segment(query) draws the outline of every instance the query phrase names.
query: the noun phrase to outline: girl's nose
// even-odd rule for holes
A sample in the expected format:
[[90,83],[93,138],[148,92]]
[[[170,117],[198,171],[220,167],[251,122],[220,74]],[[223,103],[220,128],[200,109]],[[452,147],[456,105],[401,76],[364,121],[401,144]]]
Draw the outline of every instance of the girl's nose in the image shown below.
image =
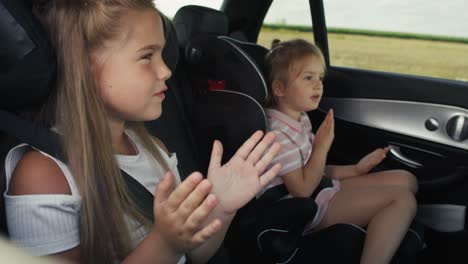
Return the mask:
[[323,88],[323,84],[322,80],[317,80],[314,86],[313,85],[314,90],[321,90]]
[[157,75],[157,78],[161,80],[165,80],[169,79],[172,74],[171,70],[168,67],[162,59],[161,58],[160,63],[158,63],[155,70]]

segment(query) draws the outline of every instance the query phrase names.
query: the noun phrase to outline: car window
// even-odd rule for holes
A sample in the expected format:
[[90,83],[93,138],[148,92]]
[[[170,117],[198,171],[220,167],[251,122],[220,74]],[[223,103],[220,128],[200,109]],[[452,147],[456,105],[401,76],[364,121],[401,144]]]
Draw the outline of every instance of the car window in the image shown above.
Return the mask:
[[468,21],[465,16],[468,9],[468,2],[464,0],[438,1],[414,0],[376,1],[370,0],[338,1],[324,0],[326,22],[328,31],[328,39],[331,65],[426,76],[443,78],[464,81],[468,81]]
[[265,18],[258,38],[257,43],[270,49],[272,40],[276,38],[282,41],[284,41],[296,38],[302,38],[314,43],[314,39],[312,31],[312,23],[309,2],[305,0],[301,0],[283,1],[277,0],[272,2]]
[[223,0],[153,0],[153,1],[158,9],[166,15],[171,18],[174,17],[174,16],[178,9],[184,6],[189,5],[195,5],[204,6],[215,9],[219,10],[222,4]]

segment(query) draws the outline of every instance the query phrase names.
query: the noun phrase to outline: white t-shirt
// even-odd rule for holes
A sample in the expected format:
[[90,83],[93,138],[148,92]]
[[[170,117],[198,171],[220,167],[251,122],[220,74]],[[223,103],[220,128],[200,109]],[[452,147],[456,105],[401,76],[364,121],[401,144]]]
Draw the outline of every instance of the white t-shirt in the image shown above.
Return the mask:
[[[9,195],[8,190],[12,174],[17,164],[30,148],[27,144],[20,144],[9,151],[5,161],[6,182],[7,186],[4,195],[8,229],[11,241],[33,255],[40,256],[48,255],[69,250],[79,245],[79,219],[81,204],[81,198],[70,170],[64,163],[45,153],[41,153],[55,161],[65,176],[71,191],[71,195],[57,194],[25,195]],[[166,173],[161,166],[154,159],[149,151],[144,148],[142,143],[132,131],[125,131],[138,153],[137,155],[116,155],[119,167],[135,179],[154,195],[156,186]],[[149,230],[133,219],[126,218],[132,242],[135,248],[144,238]],[[174,152],[170,157],[158,146],[159,150],[175,177],[177,183],[180,183],[180,177],[177,168],[177,158]],[[185,256],[179,262],[185,263]]]

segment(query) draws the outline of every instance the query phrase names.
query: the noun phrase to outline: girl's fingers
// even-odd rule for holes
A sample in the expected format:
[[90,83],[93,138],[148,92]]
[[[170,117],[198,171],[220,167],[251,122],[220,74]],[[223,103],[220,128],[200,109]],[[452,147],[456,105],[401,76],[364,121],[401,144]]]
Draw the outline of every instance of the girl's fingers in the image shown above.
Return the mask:
[[281,164],[279,163],[277,163],[269,170],[262,175],[260,177],[260,185],[262,189],[264,187],[280,172],[281,168]]
[[189,216],[185,222],[185,223],[189,228],[191,230],[195,233],[204,222],[208,216],[216,206],[217,204],[217,200],[215,195],[213,194],[209,194],[200,206]]
[[384,150],[384,154],[387,154],[389,152],[390,148],[391,147],[385,147]]
[[379,162],[385,158],[386,154],[385,149],[381,148],[377,149],[370,154],[374,157],[374,159],[379,161]]
[[255,147],[249,155],[248,154],[247,160],[254,164],[261,158],[265,151],[271,144],[274,141],[275,135],[273,132],[268,132],[263,138]]
[[193,242],[200,244],[206,241],[210,238],[217,232],[220,230],[222,225],[221,220],[217,219],[215,219],[208,225],[198,232],[193,236]]
[[166,173],[164,177],[159,183],[156,187],[155,196],[155,204],[158,203],[162,203],[166,201],[169,198],[171,190],[170,190],[172,185],[174,181],[174,177],[172,173],[170,171]]
[[223,147],[221,143],[217,140],[215,140],[213,144],[213,146],[210,160],[209,165],[209,170],[221,167],[221,163],[223,151]]
[[195,190],[191,192],[187,198],[182,202],[177,211],[178,213],[178,217],[185,220],[186,219],[197,209],[210,192],[212,186],[210,182],[207,180],[203,180],[195,189]]
[[320,127],[324,129],[326,129],[327,125],[328,127],[329,121],[329,113],[324,120],[323,120],[321,125]]
[[331,124],[332,126],[333,119],[333,115],[332,110],[329,110],[329,111],[326,117],[326,127],[329,128],[330,128]]
[[327,114],[325,119],[327,124],[329,123],[332,117],[332,113],[330,109]]
[[388,153],[384,150],[386,149],[382,150],[380,153],[382,161],[386,156],[386,153]]
[[263,135],[263,131],[259,131],[261,130],[257,131],[246,141],[244,143],[237,151],[235,155],[245,160],[249,155],[254,147],[255,147],[262,137]]
[[203,177],[199,172],[194,172],[185,180],[180,184],[177,187],[171,194],[168,199],[168,207],[173,211],[177,210],[177,209],[180,205],[198,185],[201,181],[202,181]]
[[328,129],[330,126],[333,120],[333,113],[332,109],[330,109],[327,114],[321,125],[321,128],[322,126],[324,130],[328,131]]
[[278,142],[275,142],[271,147],[266,153],[255,165],[256,168],[259,173],[263,173],[263,172],[266,168],[271,162],[279,151],[281,146],[280,145]]

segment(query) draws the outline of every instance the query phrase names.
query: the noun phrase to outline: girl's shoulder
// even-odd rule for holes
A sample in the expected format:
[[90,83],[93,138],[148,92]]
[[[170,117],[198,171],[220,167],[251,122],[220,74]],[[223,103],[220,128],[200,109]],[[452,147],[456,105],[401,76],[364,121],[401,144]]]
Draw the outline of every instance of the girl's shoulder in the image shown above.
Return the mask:
[[[72,193],[64,173],[56,161],[37,150],[31,148],[26,146],[21,146],[24,148],[23,153],[19,153],[19,149],[12,149],[7,158],[6,162],[11,164],[5,164],[11,168],[9,173],[7,170],[7,178],[9,178],[9,186],[8,191],[10,195],[23,195],[46,194],[66,194],[71,195]],[[16,162],[13,162],[15,153],[17,153]]]

